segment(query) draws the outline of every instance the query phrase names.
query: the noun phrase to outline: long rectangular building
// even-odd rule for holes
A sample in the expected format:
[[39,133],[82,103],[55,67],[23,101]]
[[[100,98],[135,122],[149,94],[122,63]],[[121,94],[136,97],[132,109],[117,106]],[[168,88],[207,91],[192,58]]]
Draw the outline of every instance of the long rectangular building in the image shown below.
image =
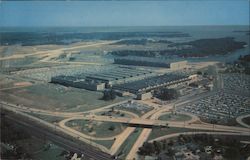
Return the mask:
[[105,83],[101,83],[92,81],[87,81],[84,79],[79,78],[76,76],[62,76],[62,75],[60,76],[52,77],[51,82],[51,83],[60,84],[66,86],[72,87],[85,89],[94,91],[103,90],[105,89]]
[[156,76],[156,75],[154,72],[146,70],[142,70],[131,68],[116,68],[118,69],[107,71],[109,72],[104,72],[96,73],[86,76],[86,80],[90,81],[94,81],[106,83],[108,85],[113,86],[111,85],[121,84],[133,81],[135,81],[147,78],[149,77]]
[[51,82],[63,85],[68,86],[79,88],[82,88],[90,90],[102,90],[106,88],[112,87],[113,85],[122,84],[147,78],[154,76],[157,76],[157,74],[149,70],[142,70],[134,68],[122,67],[118,67],[108,71],[97,72],[95,73],[82,74],[71,76],[62,76],[64,75],[52,77]]
[[186,67],[187,61],[183,60],[179,61],[174,59],[168,59],[152,58],[148,57],[130,56],[127,56],[123,57],[118,57],[114,58],[114,63],[117,64],[129,65],[142,66],[159,67],[169,68],[174,69],[180,69]]
[[126,91],[137,94],[138,93],[147,92],[160,87],[167,86],[168,86],[185,82],[191,80],[190,76],[184,75],[169,74],[165,74],[159,76],[148,78],[133,82],[126,83],[124,84],[114,85],[113,88],[119,90]]

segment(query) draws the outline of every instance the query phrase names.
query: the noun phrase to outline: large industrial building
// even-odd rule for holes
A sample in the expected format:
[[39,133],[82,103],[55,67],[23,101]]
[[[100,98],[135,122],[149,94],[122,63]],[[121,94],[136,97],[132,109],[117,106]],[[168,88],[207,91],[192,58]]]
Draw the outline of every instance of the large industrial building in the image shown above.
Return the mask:
[[81,75],[69,76],[57,76],[52,78],[50,82],[60,84],[62,85],[74,87],[78,88],[82,88],[90,90],[103,90],[103,89],[112,87],[114,85],[122,84],[140,80],[154,76],[157,74],[153,72],[148,70],[140,70],[135,68],[125,67],[118,67],[111,70],[88,74],[86,73]]
[[112,70],[99,73],[89,74],[91,75],[86,76],[86,80],[89,81],[101,82],[106,84],[108,86],[116,85],[117,84],[121,84],[125,83],[139,80],[154,76],[156,76],[156,74],[154,72],[146,70],[141,70],[133,68],[123,67],[119,67],[117,68]]
[[114,58],[114,63],[117,64],[129,65],[142,66],[160,67],[168,68],[173,69],[181,69],[186,67],[187,63],[187,61],[179,61],[167,59],[153,58],[146,57],[130,56],[126,56],[124,57],[118,57]]
[[132,93],[138,94],[139,93],[145,93],[157,88],[161,87],[165,87],[175,85],[177,85],[184,82],[190,81],[192,80],[190,76],[185,75],[169,74],[166,74],[158,76],[149,78],[147,78],[142,80],[116,85],[113,86],[114,89],[126,91]]
[[65,76],[61,75],[61,76],[52,77],[51,82],[52,83],[60,84],[65,86],[69,86],[72,87],[85,89],[90,90],[96,91],[99,90],[104,90],[105,88],[105,83],[98,82],[92,81],[87,81],[79,76],[80,77],[76,76]]

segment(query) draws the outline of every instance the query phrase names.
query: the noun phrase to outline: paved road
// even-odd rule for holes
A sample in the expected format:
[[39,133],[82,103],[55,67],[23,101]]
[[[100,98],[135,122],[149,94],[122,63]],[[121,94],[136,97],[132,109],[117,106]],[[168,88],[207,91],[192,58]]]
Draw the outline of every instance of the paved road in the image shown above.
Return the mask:
[[38,51],[34,53],[25,54],[21,54],[13,55],[5,57],[0,57],[0,60],[9,60],[14,59],[27,58],[25,57],[40,55],[45,56],[58,55],[64,52],[65,51],[76,49],[91,47],[96,47],[102,45],[110,44],[118,41],[107,41],[109,42],[104,42],[88,44],[76,46],[66,48],[66,47],[64,48],[56,49],[45,51]]
[[[161,116],[163,112],[166,112],[173,108],[173,105],[180,106],[184,105],[193,101],[194,100],[198,100],[198,98],[192,98],[194,99],[188,98],[184,98],[174,103],[168,104],[160,108],[155,105],[154,109],[148,112],[141,117],[135,117],[130,118],[124,117],[120,117],[100,116],[93,114],[99,112],[118,104],[109,105],[105,107],[85,112],[75,112],[71,113],[67,112],[56,112],[36,109],[32,109],[18,106],[10,104],[5,104],[14,111],[19,112],[19,111],[24,112],[34,113],[55,116],[59,116],[67,118],[61,122],[58,128],[61,132],[64,132],[73,137],[77,138],[81,141],[85,142],[99,148],[103,151],[108,153],[115,154],[121,145],[134,130],[134,127],[128,127],[124,132],[117,136],[115,142],[110,150],[102,146],[88,140],[83,136],[74,130],[70,130],[69,128],[64,128],[66,122],[71,120],[78,119],[82,119],[100,121],[116,122],[129,124],[144,125],[165,126],[167,123],[169,127],[189,128],[194,129],[217,131],[222,132],[233,132],[237,134],[245,133],[249,135],[250,131],[248,128],[228,126],[207,124],[208,123],[195,124],[192,122],[199,120],[196,116],[192,116],[192,118],[190,121],[182,122],[178,122],[166,121],[158,120],[159,116]],[[148,138],[152,130],[149,128],[145,128],[140,135],[135,143],[132,147],[126,159],[131,159],[136,158],[136,154],[139,147],[143,145],[143,144]],[[214,93],[209,92],[211,93],[203,94],[200,97],[207,96]],[[92,113],[92,115],[86,115],[86,113]],[[41,120],[32,116],[32,117],[41,121]],[[123,101],[122,104],[127,101]],[[54,127],[54,125],[50,124]]]
[[121,146],[124,142],[129,136],[131,134],[135,131],[136,127],[127,127],[121,134],[116,137],[116,139],[110,149],[110,153],[111,155],[115,155]]
[[[188,122],[168,122],[168,126],[171,127],[188,128],[204,130],[222,131],[233,132],[247,132],[249,133],[250,131],[243,128],[234,127],[232,128],[228,126],[223,126],[207,124],[208,123],[196,124],[192,124]],[[175,102],[174,102],[171,104],[166,105],[159,109],[156,109],[156,112],[152,112],[150,119],[154,119],[154,120],[158,119],[160,115],[164,112],[168,111],[173,108],[173,104],[174,105],[177,107],[181,107],[187,104],[187,103],[191,103],[202,98],[206,97],[215,93],[214,91],[210,92],[206,92],[199,95],[200,96],[194,95],[183,97]],[[137,159],[137,152],[138,150],[148,138],[152,130],[153,129],[144,129],[139,137],[133,146],[126,159],[130,160],[135,159]],[[192,121],[199,120],[199,119],[192,116]]]
[[111,156],[105,152],[103,152],[99,150],[98,151],[96,147],[93,147],[87,144],[82,142],[75,138],[70,137],[62,133],[57,129],[54,129],[48,128],[40,122],[34,121],[34,120],[19,114],[20,113],[16,112],[13,114],[14,112],[10,113],[6,113],[5,117],[10,120],[24,127],[28,130],[33,134],[39,137],[44,137],[44,136],[53,142],[61,146],[67,150],[77,153],[83,153],[85,158],[89,159],[98,160],[110,160]]
[[243,115],[236,118],[237,123],[238,123],[243,126],[249,128],[250,128],[250,125],[247,124],[242,121],[242,119],[247,118],[245,117],[250,117],[250,114],[246,114],[248,115]]
[[101,145],[84,138],[80,137],[76,132],[71,132],[68,130],[66,130],[53,124],[49,123],[45,121],[35,117],[19,111],[17,109],[10,107],[12,106],[6,105],[1,105],[1,109],[2,108],[15,113],[19,115],[27,118],[35,122],[45,126],[50,129],[53,130],[57,130],[57,131],[70,136],[76,139],[77,139],[82,142],[93,146],[100,149],[100,150],[104,152],[109,153],[109,150],[105,147]]
[[209,130],[225,131],[234,132],[250,132],[248,128],[242,127],[229,126],[219,125],[210,124],[206,123],[196,124],[192,123],[194,122],[193,119],[183,122],[167,121],[161,120],[157,120],[159,114],[154,114],[157,116],[152,116],[152,119],[150,116],[150,119],[136,118],[117,117],[101,116],[92,116],[88,115],[84,116],[77,116],[63,120],[61,123],[62,124],[72,120],[76,120],[81,119],[88,120],[112,122],[122,123],[136,125],[141,126],[145,125],[146,126],[165,126],[168,124],[169,127],[177,127],[194,129]]
[[240,132],[242,133],[238,133],[222,132],[185,132],[181,133],[175,133],[163,136],[150,140],[149,142],[158,141],[159,141],[170,138],[176,137],[180,135],[188,135],[203,134],[218,135],[230,135],[245,136],[250,136],[250,134],[248,133]]
[[[126,158],[126,159],[131,160],[136,158],[137,152],[138,150],[148,138],[152,130],[151,128],[144,128],[134,144],[131,149]],[[143,118],[144,121],[145,119],[150,117],[150,120],[157,120],[161,114],[163,112],[168,111],[173,108],[173,104],[168,104],[170,105],[165,105],[164,107],[160,108],[157,107],[149,112],[143,115],[141,118]],[[166,122],[164,122],[165,124],[163,125],[166,125]]]
[[[126,102],[129,100],[126,100],[113,104],[100,108],[95,109],[90,111],[78,112],[64,112],[52,111],[39,109],[27,107],[22,105],[21,106],[19,105],[13,104],[8,102],[0,101],[0,104],[7,105],[16,109],[17,110],[28,113],[33,113],[43,115],[53,116],[69,118],[70,117],[78,116],[82,116],[83,114],[90,113],[96,113],[112,107]],[[131,113],[134,115],[136,114]]]

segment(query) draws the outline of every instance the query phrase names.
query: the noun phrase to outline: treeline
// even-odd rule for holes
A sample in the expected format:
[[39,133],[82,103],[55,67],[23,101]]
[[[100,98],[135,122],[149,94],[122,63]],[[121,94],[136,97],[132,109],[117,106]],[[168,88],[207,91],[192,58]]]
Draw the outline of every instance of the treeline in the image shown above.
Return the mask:
[[250,74],[250,53],[249,55],[241,56],[239,58],[238,63],[241,65],[236,67],[240,67],[243,68],[243,72],[246,74]]
[[250,62],[250,53],[249,55],[241,56],[239,57],[239,61],[246,62]]
[[[203,57],[213,55],[223,55],[234,51],[239,49],[244,48],[245,42],[241,42],[235,41],[235,39],[231,37],[225,37],[227,38],[209,39],[202,39],[189,42],[181,43],[175,43],[169,44],[170,48],[171,46],[172,48],[165,50],[123,50],[113,51],[109,53],[116,56],[131,56],[129,55],[136,56],[154,57],[161,56],[173,56],[173,55],[181,57]],[[185,46],[191,46],[189,47],[183,47]]]
[[116,92],[112,89],[108,89],[103,91],[103,95],[102,100],[109,101],[110,100],[114,100],[116,97]]
[[[207,146],[212,146],[212,156],[217,150],[221,150],[222,157],[230,160],[241,159],[248,159],[246,158],[250,156],[250,145],[242,145],[240,142],[241,138],[243,141],[244,137],[239,137],[239,138],[232,136],[216,136],[205,134],[195,134],[193,135],[181,135],[176,138],[176,139],[157,141],[152,142],[154,143],[145,142],[142,147],[139,148],[138,154],[143,156],[150,155],[154,155],[156,156],[163,152],[168,156],[171,157],[176,153],[175,147],[181,145],[186,145],[188,149],[195,153],[197,149],[198,150],[202,153],[206,153],[204,147]],[[186,144],[193,144],[198,147],[191,147]]]
[[122,40],[118,42],[111,44],[112,45],[145,45],[149,43],[161,43],[168,44],[172,44],[173,42],[166,40],[159,40],[143,39],[131,39],[127,40]]
[[177,44],[173,44],[173,46],[186,45],[190,45],[193,47],[191,48],[183,49],[183,51],[180,51],[181,56],[185,56],[184,57],[192,55],[198,55],[200,54],[206,56],[211,55],[215,55],[226,54],[235,50],[243,48],[246,44],[245,42],[241,42],[235,41],[236,40],[232,37],[225,37],[227,38],[208,39],[202,39],[184,43]]
[[17,126],[9,121],[9,120],[5,118],[5,115],[1,114],[1,126],[0,124],[1,130],[1,135],[0,133],[1,139],[1,143],[3,143],[3,145],[10,145],[14,148],[10,149],[2,149],[0,157],[3,159],[32,159],[31,155],[28,153],[27,152],[23,146],[17,144],[18,141],[21,141],[27,139],[31,137],[25,130],[21,128],[17,128]]
[[25,46],[39,45],[54,44],[60,45],[69,44],[86,40],[118,40],[126,38],[147,38],[158,37],[163,38],[184,37],[189,37],[190,35],[185,33],[177,32],[102,32],[80,33],[64,33],[48,32],[50,33],[42,32],[1,32],[0,35],[0,45],[12,45],[19,44]]
[[177,90],[176,89],[172,89],[165,88],[161,89],[155,92],[156,97],[162,100],[170,100],[177,99],[179,96],[179,94]]

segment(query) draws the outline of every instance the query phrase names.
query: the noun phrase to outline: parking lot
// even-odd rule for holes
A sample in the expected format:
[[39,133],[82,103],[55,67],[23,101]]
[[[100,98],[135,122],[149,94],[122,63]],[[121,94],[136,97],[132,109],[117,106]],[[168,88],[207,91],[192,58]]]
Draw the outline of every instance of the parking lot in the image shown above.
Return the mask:
[[224,87],[224,89],[230,90],[235,92],[239,92],[247,96],[250,96],[250,75],[235,73],[232,73],[228,74],[222,74],[223,83]]
[[228,123],[228,121],[233,119],[240,115],[248,113],[250,113],[250,101],[248,97],[233,94],[223,91],[219,91],[212,95],[199,100],[192,103],[190,103],[182,107],[177,109],[177,110],[191,113],[198,116],[207,122],[211,122],[224,123]]

